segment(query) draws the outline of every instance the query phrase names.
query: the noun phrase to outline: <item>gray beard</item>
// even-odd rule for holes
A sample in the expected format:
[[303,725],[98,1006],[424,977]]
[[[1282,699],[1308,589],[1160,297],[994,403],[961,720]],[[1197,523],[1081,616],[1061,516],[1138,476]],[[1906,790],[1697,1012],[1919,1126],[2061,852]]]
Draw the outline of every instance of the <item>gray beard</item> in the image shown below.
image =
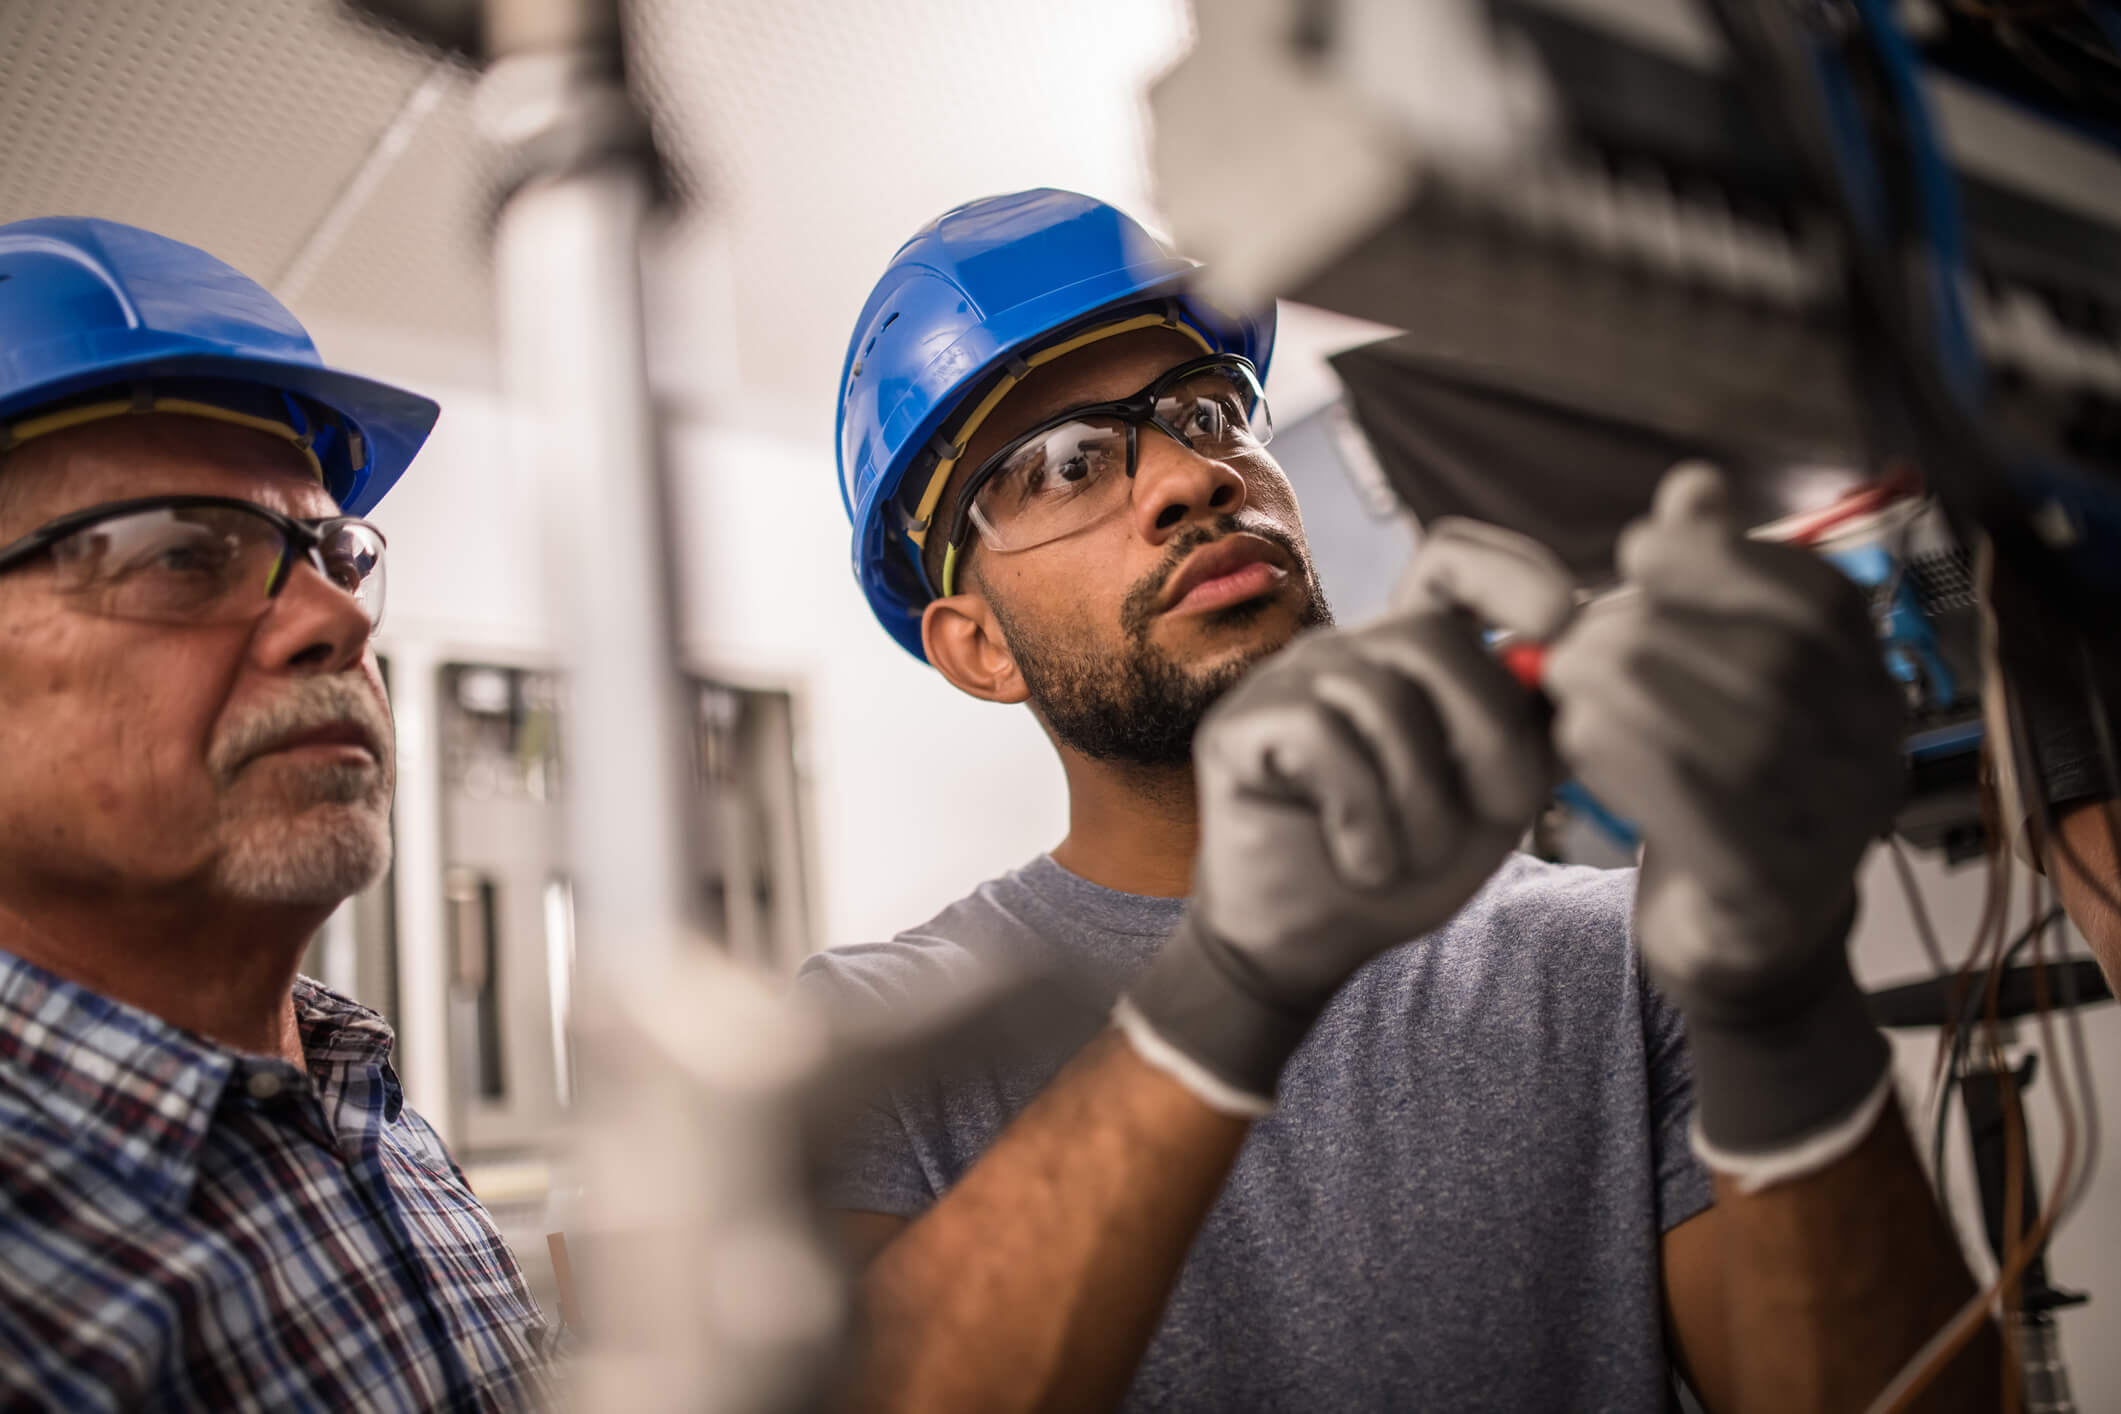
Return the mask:
[[[1298,629],[1331,625],[1333,620],[1307,556],[1290,538],[1228,518],[1211,528],[1197,525],[1173,538],[1160,565],[1131,589],[1121,608],[1122,651],[1116,656],[1059,643],[1016,622],[1001,601],[988,597],[1026,686],[1030,704],[1058,741],[1089,759],[1154,768],[1190,765],[1193,738],[1206,712],[1258,662],[1276,650],[1270,649],[1202,671],[1192,670],[1152,642],[1149,633],[1160,592],[1185,557],[1200,546],[1242,528],[1280,544],[1299,564],[1308,593],[1298,621]],[[1234,605],[1205,618],[1209,626],[1242,626],[1270,610],[1271,602],[1263,597]]]
[[[232,724],[209,752],[209,765],[229,793],[230,811],[220,827],[225,846],[215,867],[215,882],[226,895],[261,903],[334,905],[376,882],[389,867],[392,851],[389,810],[394,784],[392,724],[385,710],[361,684],[342,676],[306,678],[292,685],[271,704]],[[298,775],[284,771],[263,800],[250,795],[239,780],[257,751],[302,726],[344,718],[363,722],[382,749],[383,759],[372,766],[337,764],[306,766]]]
[[389,775],[369,767],[331,766],[310,772],[304,782],[309,798],[294,807],[231,823],[226,846],[215,865],[215,884],[224,895],[260,903],[333,906],[379,880],[391,865],[392,843],[388,811]]

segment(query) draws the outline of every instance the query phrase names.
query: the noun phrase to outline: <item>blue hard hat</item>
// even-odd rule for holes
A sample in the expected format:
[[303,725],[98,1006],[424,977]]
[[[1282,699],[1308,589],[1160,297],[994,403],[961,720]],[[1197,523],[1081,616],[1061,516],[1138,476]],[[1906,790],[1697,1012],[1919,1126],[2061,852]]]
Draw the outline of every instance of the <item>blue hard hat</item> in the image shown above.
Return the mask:
[[85,218],[39,218],[0,225],[0,450],[54,426],[132,410],[188,410],[274,430],[310,455],[326,488],[348,514],[365,514],[383,497],[421,448],[439,413],[436,402],[407,391],[325,366],[304,328],[280,302],[248,277],[197,248],[121,223]]
[[[934,594],[920,563],[920,538],[927,530],[941,477],[906,479],[917,464],[930,472],[961,449],[946,445],[971,394],[1026,357],[1084,335],[1135,310],[1156,311],[1190,331],[1211,351],[1241,353],[1265,376],[1276,332],[1273,310],[1249,317],[1216,310],[1186,289],[1198,263],[1174,254],[1123,211],[1093,198],[1062,190],[1038,189],[970,202],[944,214],[901,247],[872,291],[850,340],[840,382],[836,443],[841,497],[852,522],[854,572],[876,617],[900,644],[922,660],[921,612]],[[928,506],[907,505],[901,485],[918,494],[932,485]]]

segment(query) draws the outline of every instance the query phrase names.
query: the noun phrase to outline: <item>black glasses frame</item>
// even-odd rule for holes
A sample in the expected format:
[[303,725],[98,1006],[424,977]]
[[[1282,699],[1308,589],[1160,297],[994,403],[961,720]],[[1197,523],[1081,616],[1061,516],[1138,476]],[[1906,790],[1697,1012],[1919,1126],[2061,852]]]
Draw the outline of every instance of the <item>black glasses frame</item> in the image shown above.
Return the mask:
[[143,511],[218,508],[248,513],[279,530],[289,552],[283,555],[264,596],[268,601],[278,597],[299,558],[324,571],[318,551],[329,536],[344,525],[361,525],[387,547],[387,538],[370,522],[356,515],[298,519],[246,500],[220,496],[179,494],[125,500],[89,507],[58,517],[0,548],[0,574],[29,563],[69,536],[112,519]]
[[[1165,371],[1141,391],[1120,399],[1071,407],[1038,422],[984,460],[968,479],[954,506],[947,546],[963,551],[971,523],[971,509],[981,488],[994,478],[1012,455],[1033,440],[1071,422],[1093,417],[1110,417],[1121,421],[1127,429],[1125,477],[1134,478],[1138,464],[1139,428],[1152,425],[1189,450],[1195,449],[1191,438],[1156,414],[1157,404],[1170,387],[1200,373],[1220,366],[1242,369],[1256,390],[1262,384],[1256,367],[1250,360],[1236,353],[1214,353],[1195,358]],[[1261,393],[1246,410],[1248,419],[1264,397]]]

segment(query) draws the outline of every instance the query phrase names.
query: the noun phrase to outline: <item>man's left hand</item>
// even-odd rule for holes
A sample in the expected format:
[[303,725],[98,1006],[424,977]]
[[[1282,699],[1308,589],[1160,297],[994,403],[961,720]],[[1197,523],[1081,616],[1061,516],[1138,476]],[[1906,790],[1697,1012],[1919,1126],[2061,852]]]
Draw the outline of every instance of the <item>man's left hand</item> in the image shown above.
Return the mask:
[[1559,756],[1607,804],[1639,825],[1646,843],[1636,929],[1651,977],[1686,1014],[1696,1064],[1699,1146],[1718,1166],[1764,1183],[1810,1170],[1862,1137],[1878,1099],[1889,1053],[1854,984],[1845,949],[1855,907],[1854,873],[1869,841],[1889,827],[1902,787],[1902,709],[1858,588],[1828,564],[1802,549],[1746,540],[1730,512],[1723,478],[1704,466],[1684,466],[1664,479],[1651,517],[1623,536],[1617,560],[1628,588],[1588,608],[1549,653],[1544,683],[1556,706]]

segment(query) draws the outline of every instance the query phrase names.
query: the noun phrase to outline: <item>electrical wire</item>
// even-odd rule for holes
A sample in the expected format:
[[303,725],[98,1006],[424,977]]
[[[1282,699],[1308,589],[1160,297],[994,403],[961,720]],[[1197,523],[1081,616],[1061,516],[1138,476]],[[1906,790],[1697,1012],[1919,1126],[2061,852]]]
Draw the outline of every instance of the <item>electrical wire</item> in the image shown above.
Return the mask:
[[[1983,973],[1981,985],[1955,1010],[1956,1021],[1947,1023],[1939,1039],[1949,1039],[1949,1056],[1938,1091],[1933,1140],[1932,1167],[1941,1196],[1947,1189],[1945,1159],[1950,1103],[1955,1094],[1961,1070],[1975,1034],[1975,1025],[1981,1018],[1993,989],[1987,973]],[[2054,908],[2016,936],[2005,949],[1995,969],[1996,976],[2006,974],[2021,952],[2030,944],[2036,930],[2050,927],[2063,917],[2061,909]]]
[[2069,1039],[2068,1059],[2075,1069],[2077,1098],[2084,1122],[2084,1153],[2077,1181],[2065,1198],[2065,1219],[2081,1208],[2087,1197],[2100,1160],[2103,1137],[2096,1087],[2085,1038],[2084,1020],[2073,969],[2067,967],[2062,971],[2064,1026]]
[[1955,393],[1968,407],[1979,406],[1984,372],[1965,306],[1964,287],[1967,271],[1956,181],[1936,136],[1916,75],[1913,56],[1890,12],[1889,0],[1855,0],[1874,54],[1880,62],[1905,130],[1916,181],[1917,202],[1928,259],[1933,329],[1942,345],[1942,365]]
[[[1999,1013],[2001,975],[2000,969],[1989,990],[1984,1039],[1989,1047],[1988,1063],[2004,1120],[2005,1172],[1999,1271],[2028,1267],[2038,1248],[2022,1242],[2029,1146],[2021,1093],[2002,1046]],[[2023,1393],[2018,1373],[2023,1367],[2018,1327],[2023,1295],[2021,1282],[1999,1280],[1999,1324],[2003,1347],[2001,1403],[2004,1414],[2017,1414]],[[2033,923],[2030,929],[2036,1003],[2044,1008],[2044,955],[2041,941],[2047,931],[2039,926],[2039,876],[2028,870],[2028,894]]]
[[[1841,60],[1842,36],[1815,26],[1827,12],[1815,8],[1705,0],[1738,60],[1739,73],[1758,88],[1848,235],[1844,250],[1853,330],[1862,353],[1883,356],[1928,480],[1963,541],[1980,525],[2015,544],[2029,535],[2004,459],[1977,409],[1979,363],[1967,364],[1972,345],[1960,300],[1960,233],[1951,174],[1934,143],[1908,53],[1882,0],[1855,0],[1866,50],[1891,99],[1877,110],[1913,168],[1917,210],[1910,229],[1882,232],[1866,174],[1876,171],[1875,148],[1865,138],[1852,75]],[[2030,1233],[2016,1234],[1992,1284],[1972,1298],[1916,1351],[1870,1407],[1883,1414],[1905,1409],[1977,1334],[1999,1295],[2013,1288],[2054,1227],[2063,1195],[2077,1191],[2076,1125],[2070,1117],[2054,1189]],[[1968,963],[1989,958],[1989,1012],[2004,955],[2009,859],[2001,830],[1991,834],[1992,885],[2002,870],[2002,905],[1985,918]],[[2041,779],[2013,701],[1993,663],[1992,634],[1989,687],[2002,695],[2008,764],[2016,780],[2036,785]],[[2109,897],[2063,839],[2056,841],[2081,879],[2104,900]],[[2018,1123],[2016,1182],[2023,1185],[2023,1115],[2007,1105],[2006,1126]],[[1912,255],[1928,297],[1918,303],[1906,278]],[[1999,1051],[1993,1015],[1986,1040]],[[2032,794],[2047,815],[2043,791]]]
[[2081,633],[2077,636],[2079,663],[2083,676],[2087,714],[2094,742],[2099,753],[2105,796],[2101,809],[2114,869],[2121,870],[2121,751],[2117,751],[2112,728],[2112,717],[2104,697],[2098,665],[2094,663],[2089,639]]
[[[2036,875],[2030,891],[2036,914],[2029,935],[2035,958],[2034,1001],[2043,1044],[2052,1058],[2057,1109],[2062,1129],[2062,1151],[2054,1178],[2030,1233],[2016,1230],[2023,1211],[2024,1152],[2023,1111],[2006,1102],[2006,1198],[2004,1244],[1995,1279],[1920,1347],[1870,1406],[1872,1414],[1900,1414],[1926,1389],[1973,1338],[2000,1297],[2005,1318],[2002,1337],[2013,1358],[2005,1367],[2005,1402],[2009,1406],[2021,1370],[2016,1360],[2017,1332],[2012,1318],[2023,1273],[2088,1188],[2097,1127],[2090,1091],[2082,1083],[2072,1088],[2062,1071],[2074,1064],[2081,1083],[2091,1076],[2075,1037],[2068,1053],[2055,1046],[2042,938],[2056,920],[2056,909],[2039,910],[2041,883]],[[2063,846],[2040,782],[2045,779],[2037,745],[2017,697],[2000,672],[1992,623],[1988,639],[1988,690],[2001,709],[2005,743],[2016,779],[2033,784],[2029,802],[2040,818],[2039,840]],[[1990,971],[1987,1034],[1992,1064],[2001,1065],[1995,994],[2009,949],[1999,949]],[[1985,555],[1980,587],[1985,600],[1992,588],[1992,560]],[[1991,838],[1991,859],[2010,865],[1999,838]],[[2078,1116],[2080,1101],[2085,1111],[2081,1125]],[[2080,1130],[2084,1140],[2080,1162]]]
[[[2059,1217],[2063,1197],[2074,1185],[2077,1134],[2073,1116],[2065,1109],[2062,1160],[2041,1212],[2031,1231],[2016,1243],[1989,1286],[1975,1295],[1912,1356],[1869,1407],[1870,1414],[1902,1414],[1976,1335],[1998,1297],[2016,1285],[2034,1256],[2043,1251]],[[2007,1191],[2022,1193],[2023,1171],[2006,1174]],[[2007,1152],[2016,1154],[2022,1163],[2023,1147],[2010,1149],[2008,1138],[2015,1108],[2006,1105]],[[2005,1381],[2016,1380],[2020,1374],[2015,1364],[2004,1371]],[[2015,1343],[2014,1333],[2006,1333],[2006,1341]]]
[[1905,847],[1897,837],[1888,837],[1889,851],[1906,900],[1917,935],[1940,986],[1946,986],[1954,970],[1946,960],[1926,905],[1921,896]]

